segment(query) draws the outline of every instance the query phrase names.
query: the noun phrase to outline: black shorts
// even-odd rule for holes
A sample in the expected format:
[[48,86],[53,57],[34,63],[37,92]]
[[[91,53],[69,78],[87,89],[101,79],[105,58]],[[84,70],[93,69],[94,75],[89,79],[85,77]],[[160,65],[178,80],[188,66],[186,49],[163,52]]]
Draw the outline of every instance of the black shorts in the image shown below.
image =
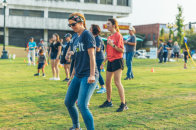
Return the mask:
[[187,58],[184,58],[184,62],[187,63]]
[[176,55],[178,59],[179,56],[179,52],[174,52],[174,58]]
[[70,64],[70,62],[69,62],[65,59],[63,60],[62,58],[60,63],[63,64]]
[[108,61],[107,66],[107,71],[110,72],[114,72],[120,69],[124,70],[124,60],[122,59],[117,59],[112,62]]
[[[51,60],[56,60],[58,53],[59,52],[51,52]],[[59,57],[59,61],[61,58],[61,54]]]
[[38,65],[38,69],[44,68],[43,67],[45,63],[39,63]]

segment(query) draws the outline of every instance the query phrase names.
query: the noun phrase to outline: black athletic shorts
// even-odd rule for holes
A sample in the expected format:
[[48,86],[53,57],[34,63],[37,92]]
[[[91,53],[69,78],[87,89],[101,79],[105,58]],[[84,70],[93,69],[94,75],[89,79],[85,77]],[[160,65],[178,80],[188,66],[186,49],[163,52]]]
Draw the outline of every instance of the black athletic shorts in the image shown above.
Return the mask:
[[121,59],[117,59],[112,62],[108,61],[107,66],[107,71],[110,72],[114,72],[120,69],[124,70],[124,61],[121,57]]
[[187,58],[184,58],[184,62],[187,63]]
[[178,56],[177,57],[178,59],[179,56],[179,52],[174,52],[174,57]]

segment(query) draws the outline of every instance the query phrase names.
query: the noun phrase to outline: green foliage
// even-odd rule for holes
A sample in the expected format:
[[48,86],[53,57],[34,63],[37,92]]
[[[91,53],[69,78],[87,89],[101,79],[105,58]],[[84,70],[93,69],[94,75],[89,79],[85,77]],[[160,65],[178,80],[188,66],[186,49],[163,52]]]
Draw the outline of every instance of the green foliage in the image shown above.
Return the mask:
[[160,37],[163,37],[165,30],[164,32],[164,28],[162,28],[160,33]]
[[[196,124],[195,122],[196,118],[195,104],[196,92],[196,87],[195,83],[196,75],[196,69],[190,69],[194,66],[189,60],[187,70],[182,69],[184,63],[182,59],[179,59],[179,62],[174,62],[159,64],[157,59],[153,60],[149,59],[137,59],[133,58],[133,70],[135,78],[132,80],[127,81],[123,80],[126,76],[126,70],[127,72],[126,64],[122,76],[122,84],[124,88],[126,100],[129,110],[119,113],[115,112],[121,103],[117,87],[116,88],[114,80],[112,80],[112,90],[113,107],[101,109],[97,107],[106,100],[106,94],[98,94],[94,93],[91,99],[89,108],[94,116],[95,130],[165,130],[169,130],[173,129],[178,130],[196,130]],[[52,76],[51,66],[46,66],[45,71],[46,77],[34,77],[33,74],[37,72],[37,66],[27,66],[27,63],[24,63],[24,58],[18,58],[9,63],[9,60],[0,60],[0,66],[1,70],[0,79],[0,129],[4,130],[68,130],[72,125],[72,121],[64,104],[64,100],[68,87],[66,82],[60,81],[51,81],[49,80]],[[81,114],[79,114],[79,120],[83,129],[86,130]],[[64,68],[60,68],[60,74],[61,80],[65,78]],[[102,72],[103,79],[105,79],[106,73]],[[151,68],[154,68],[155,72],[151,74]]]
[[184,17],[182,16],[183,12],[183,9],[181,5],[178,5],[177,9],[178,7],[178,14],[176,16],[176,25],[178,26],[177,31],[178,31],[177,36],[177,40],[179,45],[181,46],[183,43],[183,33],[182,35],[183,31],[182,27],[184,26],[183,21],[184,23]]
[[[192,29],[186,31],[185,33],[187,38],[188,38],[187,44],[188,46],[191,50],[196,49],[196,33],[194,32],[194,28],[190,28]],[[182,47],[184,48],[185,46],[183,43]]]

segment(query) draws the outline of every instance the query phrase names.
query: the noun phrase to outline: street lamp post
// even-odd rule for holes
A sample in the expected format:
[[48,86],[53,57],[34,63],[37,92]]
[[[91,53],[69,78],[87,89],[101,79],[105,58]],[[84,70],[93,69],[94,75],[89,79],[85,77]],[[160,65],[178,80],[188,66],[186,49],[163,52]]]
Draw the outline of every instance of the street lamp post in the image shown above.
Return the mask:
[[8,59],[8,51],[5,50],[5,37],[6,39],[5,34],[5,30],[6,32],[5,27],[6,29],[5,24],[6,24],[5,21],[6,22],[5,18],[6,12],[6,8],[7,4],[6,0],[4,0],[2,4],[4,8],[4,39],[3,49],[2,54],[3,52],[2,59]]
[[170,30],[169,35],[169,39],[171,39],[171,30],[173,27],[173,22],[172,24],[168,23],[168,27]]

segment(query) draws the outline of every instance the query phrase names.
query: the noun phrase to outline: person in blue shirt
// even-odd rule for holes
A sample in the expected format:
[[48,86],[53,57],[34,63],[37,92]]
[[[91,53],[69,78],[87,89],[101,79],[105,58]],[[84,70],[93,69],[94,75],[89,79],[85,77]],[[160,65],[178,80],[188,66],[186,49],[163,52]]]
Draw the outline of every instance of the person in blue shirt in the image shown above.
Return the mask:
[[[97,90],[97,93],[106,93],[105,83],[101,74],[101,70],[100,66],[101,66],[105,58],[104,53],[104,45],[102,40],[100,36],[99,35],[101,31],[100,27],[99,26],[99,25],[92,24],[90,30],[94,37],[95,37],[96,43],[96,62],[99,73],[99,82],[101,86],[101,88],[98,92]],[[99,89],[99,86],[97,85],[96,89]]]
[[167,42],[164,42],[164,47],[163,45],[164,51],[163,56],[164,60],[164,63],[167,61],[168,51],[170,48],[167,44]]
[[28,47],[29,51],[27,52],[29,53],[28,56],[28,65],[31,65],[31,62],[30,57],[32,57],[32,61],[34,66],[35,66],[35,53],[36,43],[34,42],[34,38],[32,37],[31,36],[30,41]]
[[77,129],[81,130],[79,120],[79,116],[75,101],[78,99],[77,105],[82,115],[84,122],[86,126],[87,130],[94,130],[94,123],[93,116],[90,111],[88,107],[88,104],[97,84],[99,76],[98,70],[96,64],[96,44],[95,39],[91,32],[86,29],[86,21],[84,16],[80,13],[74,13],[72,14],[71,14],[68,20],[69,20],[69,27],[71,27],[72,28],[74,32],[78,33],[78,37],[75,40],[73,46],[73,50],[72,52],[68,52],[68,55],[73,54],[74,54],[75,60],[74,69],[72,73],[72,75],[68,83],[68,88],[67,93],[65,99],[65,104],[72,120],[73,126],[70,130],[74,130]]
[[64,37],[66,41],[63,45],[62,47],[63,47],[62,51],[63,49],[63,54],[61,58],[61,64],[64,64],[64,66],[66,77],[63,81],[67,81],[68,83],[69,79],[70,73],[69,75],[70,69],[70,60],[66,60],[65,57],[66,53],[67,55],[68,48],[69,48],[72,35],[69,33],[67,33]]

